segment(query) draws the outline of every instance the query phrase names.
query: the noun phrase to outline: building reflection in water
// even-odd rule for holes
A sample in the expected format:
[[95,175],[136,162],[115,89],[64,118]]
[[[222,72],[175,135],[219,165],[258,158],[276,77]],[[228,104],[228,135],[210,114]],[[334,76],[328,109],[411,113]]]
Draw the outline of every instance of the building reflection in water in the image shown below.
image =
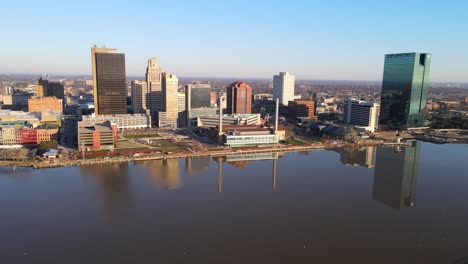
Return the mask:
[[415,197],[420,151],[420,142],[414,141],[412,147],[396,148],[381,147],[377,149],[376,162],[373,189],[373,199],[379,201],[392,208],[409,208],[414,206],[415,202]]
[[190,175],[203,172],[208,170],[210,166],[211,161],[210,158],[204,157],[195,158],[187,157],[185,160],[185,170],[188,176],[189,175]]
[[375,161],[376,151],[377,147],[373,146],[366,146],[368,147],[363,147],[343,150],[339,150],[340,156],[340,160],[344,165],[361,166],[367,168],[373,168],[375,165]]
[[163,159],[161,160],[155,160],[148,163],[147,164],[148,171],[150,176],[152,180],[158,187],[166,189],[171,190],[179,189],[182,185],[181,177],[179,170],[179,159]]
[[275,191],[276,187],[277,177],[277,159],[285,154],[283,153],[275,153],[266,153],[246,154],[232,155],[224,157],[214,157],[213,160],[217,162],[218,168],[218,175],[217,179],[218,187],[218,192],[222,192],[222,184],[223,180],[222,171],[222,163],[225,162],[237,168],[241,168],[245,167],[249,163],[253,161],[264,160],[273,160],[272,181],[272,187]]
[[119,208],[126,207],[130,204],[131,196],[131,191],[128,170],[128,164],[101,164],[90,167],[81,167],[80,169],[85,181],[95,181],[98,191],[98,193],[109,207],[114,208]]

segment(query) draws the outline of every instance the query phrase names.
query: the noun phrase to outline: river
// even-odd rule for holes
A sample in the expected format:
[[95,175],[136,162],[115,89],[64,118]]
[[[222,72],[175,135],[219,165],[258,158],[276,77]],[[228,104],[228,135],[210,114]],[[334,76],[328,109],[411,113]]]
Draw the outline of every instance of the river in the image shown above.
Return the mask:
[[93,167],[68,167],[36,170],[25,168],[0,168],[0,263],[288,263],[468,263],[468,147],[465,145],[418,143],[412,148],[368,148],[346,151],[316,151],[281,154],[241,155],[222,158],[181,159],[122,165],[101,165]]

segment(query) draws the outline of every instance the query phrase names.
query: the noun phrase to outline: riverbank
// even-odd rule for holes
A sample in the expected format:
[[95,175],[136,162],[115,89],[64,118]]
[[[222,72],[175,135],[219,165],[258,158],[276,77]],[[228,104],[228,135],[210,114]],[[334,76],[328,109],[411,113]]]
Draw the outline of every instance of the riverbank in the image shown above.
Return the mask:
[[[187,158],[208,157],[220,157],[242,155],[265,153],[273,153],[298,152],[315,150],[332,149],[341,148],[347,146],[354,146],[361,147],[365,145],[357,145],[344,142],[332,142],[325,144],[312,144],[304,145],[282,146],[275,146],[259,148],[235,149],[227,149],[202,152],[177,154],[179,153],[167,154],[155,154],[149,153],[131,157],[124,156],[112,157],[107,157],[91,159],[81,159],[62,161],[64,160],[27,161],[0,161],[0,166],[9,167],[27,167],[36,169],[78,166],[90,166],[98,164],[110,164],[136,162],[142,162],[154,160]],[[382,146],[392,147],[396,146],[407,146],[407,143],[395,144],[397,143],[383,143],[378,146]]]

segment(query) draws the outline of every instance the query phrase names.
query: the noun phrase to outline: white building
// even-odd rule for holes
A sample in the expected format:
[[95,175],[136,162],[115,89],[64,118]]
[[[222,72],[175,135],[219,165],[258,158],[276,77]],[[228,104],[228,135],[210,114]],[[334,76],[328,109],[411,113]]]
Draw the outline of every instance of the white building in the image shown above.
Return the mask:
[[[236,114],[230,115],[226,114],[228,115],[223,115],[222,121],[223,125],[261,125],[261,118],[260,114]],[[197,116],[197,126],[202,127],[215,127],[219,125],[219,114],[215,115],[201,115]]]
[[353,99],[349,99],[345,101],[344,114],[344,121],[347,123],[352,124],[365,129],[366,131],[375,132],[377,129],[379,117],[380,109],[379,104],[370,102],[370,103]]
[[96,116],[94,115],[82,116],[82,120],[85,122],[101,123],[106,121],[110,121],[111,123],[115,123],[119,129],[128,129],[147,128],[151,127],[151,117],[149,113],[147,114],[126,114],[104,115],[100,115]]
[[273,80],[273,100],[276,100],[278,98],[280,103],[286,106],[287,106],[289,101],[293,101],[294,99],[295,77],[296,76],[292,75],[288,72],[280,72],[279,75],[274,75]]

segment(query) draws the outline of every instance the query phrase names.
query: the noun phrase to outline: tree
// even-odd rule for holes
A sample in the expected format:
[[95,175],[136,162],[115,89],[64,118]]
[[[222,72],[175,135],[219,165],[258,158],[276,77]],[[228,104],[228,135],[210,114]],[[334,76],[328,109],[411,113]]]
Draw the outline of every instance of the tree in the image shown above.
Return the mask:
[[58,148],[58,144],[57,140],[53,140],[49,141],[42,141],[38,146],[38,150],[45,150],[52,149],[56,149]]

